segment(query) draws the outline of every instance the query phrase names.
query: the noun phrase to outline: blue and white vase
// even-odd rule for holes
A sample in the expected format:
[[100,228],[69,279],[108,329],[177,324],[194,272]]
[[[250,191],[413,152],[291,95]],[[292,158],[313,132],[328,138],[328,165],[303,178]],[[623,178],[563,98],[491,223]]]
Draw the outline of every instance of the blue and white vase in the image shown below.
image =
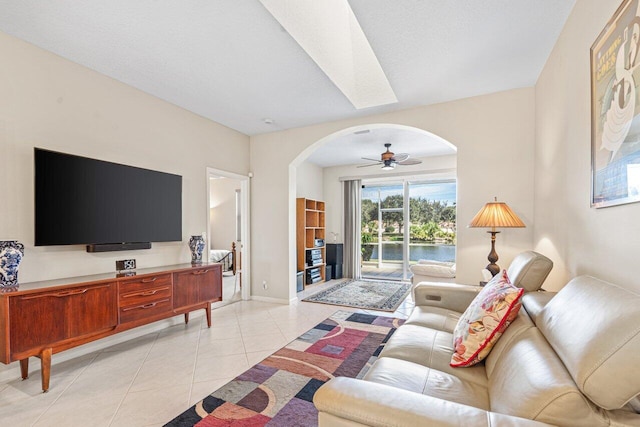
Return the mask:
[[7,289],[18,287],[18,271],[19,265],[24,255],[24,245],[16,241],[0,241],[0,288]]
[[192,264],[198,264],[202,263],[203,258],[202,258],[205,245],[205,241],[202,235],[192,235],[189,241],[189,247],[191,251]]

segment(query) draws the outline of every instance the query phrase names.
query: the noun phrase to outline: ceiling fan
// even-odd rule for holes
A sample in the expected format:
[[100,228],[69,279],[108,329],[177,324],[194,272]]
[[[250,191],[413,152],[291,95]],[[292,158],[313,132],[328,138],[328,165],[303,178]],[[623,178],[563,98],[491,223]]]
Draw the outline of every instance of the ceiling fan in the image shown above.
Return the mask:
[[366,167],[378,165],[382,165],[382,170],[390,170],[395,169],[396,165],[416,165],[422,163],[422,161],[414,159],[409,159],[410,155],[407,153],[400,153],[396,154],[390,151],[391,143],[385,143],[386,151],[382,153],[380,160],[362,157],[362,159],[377,162],[370,164],[357,166],[360,167]]

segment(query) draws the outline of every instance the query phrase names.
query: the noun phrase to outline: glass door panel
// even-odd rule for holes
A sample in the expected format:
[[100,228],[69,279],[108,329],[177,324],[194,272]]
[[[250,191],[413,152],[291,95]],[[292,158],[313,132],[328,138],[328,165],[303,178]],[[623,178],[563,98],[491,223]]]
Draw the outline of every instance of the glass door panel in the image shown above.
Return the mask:
[[452,181],[428,182],[409,182],[409,188],[410,226],[409,263],[413,264],[422,259],[450,262],[455,262],[456,250],[456,182]]
[[362,253],[363,257],[362,272],[363,277],[390,280],[401,280],[406,277],[404,269],[404,238],[405,234],[404,213],[404,184],[391,184],[389,185],[365,186],[362,193]]

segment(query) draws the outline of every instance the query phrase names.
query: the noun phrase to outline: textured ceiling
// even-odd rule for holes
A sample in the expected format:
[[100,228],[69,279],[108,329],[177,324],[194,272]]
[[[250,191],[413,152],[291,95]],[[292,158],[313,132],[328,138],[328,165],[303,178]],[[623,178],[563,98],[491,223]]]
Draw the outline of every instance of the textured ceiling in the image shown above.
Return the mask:
[[[196,113],[249,135],[453,100],[493,92],[534,85],[575,0],[421,0],[350,0],[350,4],[398,98],[397,104],[356,110],[313,61],[257,0],[135,0],[48,0],[0,0],[0,30]],[[271,126],[262,122],[266,117],[273,120]]]

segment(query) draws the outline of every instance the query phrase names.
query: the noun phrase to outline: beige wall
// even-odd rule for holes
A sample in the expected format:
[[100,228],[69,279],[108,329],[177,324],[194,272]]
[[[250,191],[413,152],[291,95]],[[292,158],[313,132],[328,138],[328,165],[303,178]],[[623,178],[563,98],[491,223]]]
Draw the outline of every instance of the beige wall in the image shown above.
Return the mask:
[[306,161],[297,167],[296,174],[297,187],[296,188],[296,197],[301,198],[305,198],[317,200],[324,200],[323,181],[323,168],[311,162]]
[[620,4],[620,0],[584,0],[577,2],[547,63],[536,85],[536,170],[534,232],[534,247],[554,260],[555,266],[544,288],[559,289],[571,278],[583,274],[589,274],[640,290],[638,255],[640,251],[640,207],[638,203],[600,209],[590,208],[590,125],[590,47]]
[[[190,234],[200,234],[207,229],[206,182],[206,166],[246,174],[249,168],[249,137],[196,115],[7,35],[0,33],[0,159],[0,178],[3,183],[3,199],[0,205],[0,239],[17,239],[25,244],[26,252],[19,274],[20,282],[114,271],[116,259],[136,258],[139,268],[190,261],[190,255],[186,243]],[[183,243],[154,243],[151,250],[88,254],[83,246],[49,247],[34,247],[33,146],[182,175],[183,179]]]
[[212,178],[210,184],[210,205],[211,235],[209,245],[211,249],[222,249],[231,250],[232,242],[236,241],[236,190],[239,190],[241,184],[239,180],[227,178]]
[[[461,225],[458,235],[458,248],[459,280],[464,283],[477,283],[480,279],[480,270],[487,264],[486,257],[490,248],[488,235],[482,230],[463,227],[486,202],[497,196],[508,203],[529,227],[525,229],[506,230],[498,236],[497,250],[500,255],[500,265],[506,267],[517,252],[532,247],[534,145],[534,88],[524,88],[446,103],[357,119],[334,122],[250,137],[250,162],[254,177],[252,181],[252,231],[253,235],[252,294],[259,297],[286,300],[295,297],[295,221],[296,167],[327,137],[337,132],[342,133],[348,128],[373,123],[384,123],[411,126],[434,133],[457,146],[458,196],[458,220]],[[268,282],[268,290],[259,285],[263,280]],[[269,209],[258,209],[267,205]]]

